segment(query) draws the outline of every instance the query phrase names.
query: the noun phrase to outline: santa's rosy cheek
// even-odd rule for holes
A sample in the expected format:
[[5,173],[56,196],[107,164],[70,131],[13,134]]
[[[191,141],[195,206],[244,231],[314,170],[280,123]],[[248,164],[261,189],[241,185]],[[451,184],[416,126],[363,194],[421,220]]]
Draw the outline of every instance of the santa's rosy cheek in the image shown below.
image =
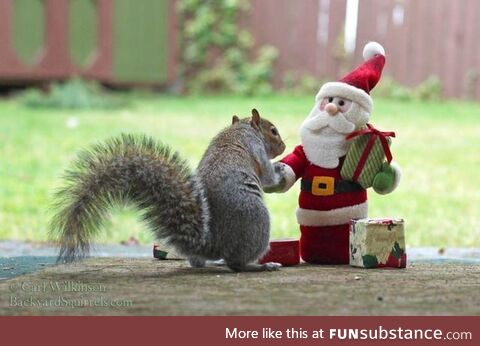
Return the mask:
[[323,111],[324,111],[326,104],[328,104],[328,99],[323,99],[320,104],[319,107],[320,110]]

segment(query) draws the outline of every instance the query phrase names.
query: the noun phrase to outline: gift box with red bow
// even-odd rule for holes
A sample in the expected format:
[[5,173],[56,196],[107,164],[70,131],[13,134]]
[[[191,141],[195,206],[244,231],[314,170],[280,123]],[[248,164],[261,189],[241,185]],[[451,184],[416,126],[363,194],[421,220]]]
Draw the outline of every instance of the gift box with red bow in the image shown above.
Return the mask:
[[343,179],[359,183],[365,189],[372,186],[375,176],[381,169],[382,165],[386,160],[389,164],[392,160],[392,155],[389,148],[391,141],[390,137],[395,137],[395,132],[382,132],[375,128],[369,123],[366,127],[352,133],[347,136],[347,140],[351,140],[351,144],[344,161],[341,171],[341,175]]

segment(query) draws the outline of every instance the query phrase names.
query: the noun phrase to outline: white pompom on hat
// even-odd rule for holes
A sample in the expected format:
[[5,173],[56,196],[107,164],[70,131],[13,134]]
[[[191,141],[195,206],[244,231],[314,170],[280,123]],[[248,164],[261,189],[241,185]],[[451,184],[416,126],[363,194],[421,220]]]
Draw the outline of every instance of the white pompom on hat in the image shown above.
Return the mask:
[[365,61],[370,59],[372,58],[376,55],[380,55],[385,56],[385,51],[384,47],[377,42],[371,42],[367,43],[364,47],[363,52],[363,57]]

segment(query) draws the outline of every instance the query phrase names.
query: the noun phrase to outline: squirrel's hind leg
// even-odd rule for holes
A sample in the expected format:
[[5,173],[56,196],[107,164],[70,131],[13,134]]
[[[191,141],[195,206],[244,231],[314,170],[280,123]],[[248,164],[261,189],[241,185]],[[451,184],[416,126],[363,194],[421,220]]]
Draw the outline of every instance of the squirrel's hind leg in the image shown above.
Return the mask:
[[207,260],[207,265],[216,266],[224,266],[226,265],[226,261],[223,259],[220,259],[216,260]]
[[188,260],[191,267],[200,268],[201,268],[205,267],[206,263],[206,261],[204,258],[198,257],[189,257]]
[[249,264],[229,263],[227,260],[227,266],[232,270],[236,272],[251,272],[272,271],[276,271],[283,266],[280,263],[270,262],[263,264],[247,263]]
[[191,266],[194,267],[198,268],[202,268],[206,266],[214,267],[218,267],[225,266],[227,262],[223,259],[213,260],[206,260],[202,258],[196,257],[189,257],[188,260]]

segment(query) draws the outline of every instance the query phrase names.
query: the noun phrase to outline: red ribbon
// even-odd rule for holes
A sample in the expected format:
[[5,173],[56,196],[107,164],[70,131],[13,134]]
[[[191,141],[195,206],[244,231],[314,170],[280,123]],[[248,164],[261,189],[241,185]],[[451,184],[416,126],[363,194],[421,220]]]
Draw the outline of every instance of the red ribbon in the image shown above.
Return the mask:
[[392,163],[391,162],[393,158],[389,147],[388,142],[386,137],[395,137],[395,132],[384,132],[379,130],[375,128],[370,124],[366,124],[367,127],[353,132],[348,135],[345,139],[349,140],[358,136],[366,134],[371,134],[363,153],[359,161],[356,169],[352,178],[356,182],[366,162],[368,155],[372,148],[377,138],[379,138],[381,142],[388,163]]

